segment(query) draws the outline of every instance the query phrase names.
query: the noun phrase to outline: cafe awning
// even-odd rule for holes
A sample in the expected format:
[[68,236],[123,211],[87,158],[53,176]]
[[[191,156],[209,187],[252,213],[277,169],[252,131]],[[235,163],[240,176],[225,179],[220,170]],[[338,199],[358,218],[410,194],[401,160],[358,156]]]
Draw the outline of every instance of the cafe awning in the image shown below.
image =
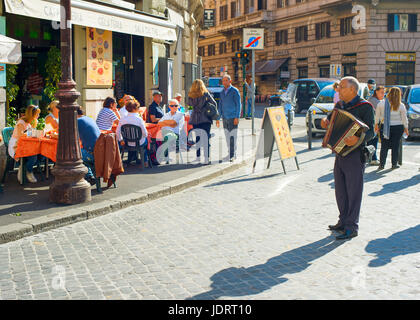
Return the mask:
[[255,74],[258,75],[268,75],[275,74],[280,67],[286,62],[288,61],[288,58],[283,58],[283,59],[263,60],[255,62]]
[[11,64],[18,64],[20,63],[22,58],[21,49],[21,42],[17,40],[7,37],[3,35],[0,35],[0,63]]
[[[136,35],[169,41],[176,41],[176,25],[168,21],[137,12],[123,10],[89,2],[73,0],[72,5],[71,19],[73,24],[118,32],[123,33]],[[30,17],[55,21],[60,21],[60,9],[59,0],[5,0],[6,12]]]

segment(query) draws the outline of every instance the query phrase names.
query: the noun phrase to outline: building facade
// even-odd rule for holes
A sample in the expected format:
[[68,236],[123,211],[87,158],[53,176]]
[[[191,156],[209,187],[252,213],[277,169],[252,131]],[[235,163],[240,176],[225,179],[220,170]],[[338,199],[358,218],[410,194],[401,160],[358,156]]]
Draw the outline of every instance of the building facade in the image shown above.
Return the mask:
[[[100,4],[96,1],[79,0],[72,2],[73,39],[73,77],[77,84],[77,89],[81,94],[78,102],[89,116],[95,119],[106,97],[112,96],[119,99],[125,94],[133,95],[144,107],[152,102],[152,90],[161,90],[164,94],[164,101],[170,100],[177,91],[185,96],[192,82],[198,75],[200,60],[197,56],[197,46],[204,6],[202,0],[102,0]],[[44,108],[50,101],[43,90],[48,76],[48,65],[52,60],[50,50],[53,46],[60,48],[60,16],[59,1],[33,0],[0,0],[0,22],[5,21],[5,34],[22,42],[22,62],[18,67],[15,81],[19,88],[18,98],[11,103],[20,113],[29,104],[37,104]],[[5,84],[0,83],[0,131],[6,126],[7,109],[5,101]],[[0,148],[4,158],[5,151],[2,144]],[[42,83],[40,88],[36,88],[36,83]]]
[[[240,60],[234,55],[242,49],[242,28],[265,28],[265,50],[256,52],[256,78],[257,94],[264,96],[273,94],[295,79],[310,77],[333,77],[338,78],[349,75],[356,76],[362,83],[373,77],[380,84],[387,85],[420,83],[420,29],[418,19],[420,11],[420,2],[413,0],[392,1],[388,0],[364,0],[359,1],[341,0],[218,0],[205,2],[205,9],[215,9],[215,26],[202,31],[199,43],[199,53],[202,57],[204,77],[218,76],[225,71],[233,76],[235,85],[242,88],[243,76]],[[250,62],[246,67],[246,72],[251,73]]]

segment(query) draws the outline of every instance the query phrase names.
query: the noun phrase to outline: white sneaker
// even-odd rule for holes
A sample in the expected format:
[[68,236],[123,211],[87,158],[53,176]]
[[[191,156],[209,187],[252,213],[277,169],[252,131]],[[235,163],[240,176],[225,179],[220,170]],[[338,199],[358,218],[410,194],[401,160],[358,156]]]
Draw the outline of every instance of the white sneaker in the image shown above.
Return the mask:
[[377,160],[372,160],[370,163],[370,165],[377,166],[381,165],[379,164],[381,163]]
[[28,172],[27,170],[26,175],[26,176],[29,182],[34,183],[38,182],[37,181],[37,180],[32,172]]

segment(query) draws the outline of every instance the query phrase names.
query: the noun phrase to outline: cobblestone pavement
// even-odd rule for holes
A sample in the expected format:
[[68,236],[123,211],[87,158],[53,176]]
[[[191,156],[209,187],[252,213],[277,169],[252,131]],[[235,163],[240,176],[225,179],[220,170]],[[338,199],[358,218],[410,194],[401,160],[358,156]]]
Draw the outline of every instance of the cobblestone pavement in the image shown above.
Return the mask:
[[327,225],[336,223],[338,215],[334,195],[332,170],[334,158],[328,151],[319,147],[319,140],[314,143],[314,149],[308,153],[305,144],[297,139],[295,144],[301,169],[297,171],[293,160],[286,160],[287,175],[283,175],[278,155],[274,154],[272,166],[268,171],[258,170],[255,174],[247,167],[208,183],[168,197],[132,207],[100,217],[43,233],[0,246],[0,299],[349,299],[420,299],[420,235],[419,196],[420,174],[417,163],[418,143],[405,145],[407,162],[398,170],[385,170],[381,175],[373,171],[377,168],[368,167],[358,237],[346,242],[335,241],[335,235],[327,230]]

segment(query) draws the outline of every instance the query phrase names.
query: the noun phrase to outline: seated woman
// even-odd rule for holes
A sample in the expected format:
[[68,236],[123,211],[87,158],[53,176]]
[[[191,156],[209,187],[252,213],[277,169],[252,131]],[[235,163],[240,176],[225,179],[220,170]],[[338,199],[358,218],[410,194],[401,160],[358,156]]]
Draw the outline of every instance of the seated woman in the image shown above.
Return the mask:
[[59,110],[57,107],[59,103],[59,101],[55,100],[50,103],[48,107],[49,114],[46,116],[45,120],[46,128],[49,127],[49,129],[54,131],[58,132],[59,122]]
[[[142,133],[142,137],[139,142],[141,146],[146,148],[148,143],[147,137],[148,133],[146,128],[145,123],[139,114],[139,109],[140,105],[137,103],[131,101],[127,103],[126,108],[128,115],[122,118],[119,123],[116,132],[117,138],[121,145],[125,145],[124,144],[123,138],[121,134],[121,127],[126,124],[133,125],[140,127]],[[136,160],[136,163],[140,163],[138,159],[135,159],[137,154],[135,151],[128,151],[128,161],[125,163],[129,164],[133,161]],[[147,165],[147,159],[145,159],[145,165]],[[147,158],[147,154],[146,157]]]
[[96,122],[100,130],[105,130],[109,131],[112,130],[113,124],[117,125],[119,121],[120,117],[120,115],[117,109],[117,104],[115,99],[111,97],[107,97],[104,102],[103,105],[103,109],[100,110],[97,117]]
[[[34,129],[36,128],[40,111],[39,106],[31,105],[26,108],[25,115],[19,119],[15,127],[11,138],[10,139],[8,149],[9,155],[14,158],[17,146],[18,140],[23,136],[25,136],[26,131],[29,129]],[[35,156],[26,157],[26,176],[29,182],[36,183],[37,181],[33,173],[33,168],[37,161],[37,155],[33,155]],[[19,167],[18,175],[17,175],[19,183],[23,182],[22,181],[22,176],[21,167]],[[16,161],[19,159],[15,159]]]

